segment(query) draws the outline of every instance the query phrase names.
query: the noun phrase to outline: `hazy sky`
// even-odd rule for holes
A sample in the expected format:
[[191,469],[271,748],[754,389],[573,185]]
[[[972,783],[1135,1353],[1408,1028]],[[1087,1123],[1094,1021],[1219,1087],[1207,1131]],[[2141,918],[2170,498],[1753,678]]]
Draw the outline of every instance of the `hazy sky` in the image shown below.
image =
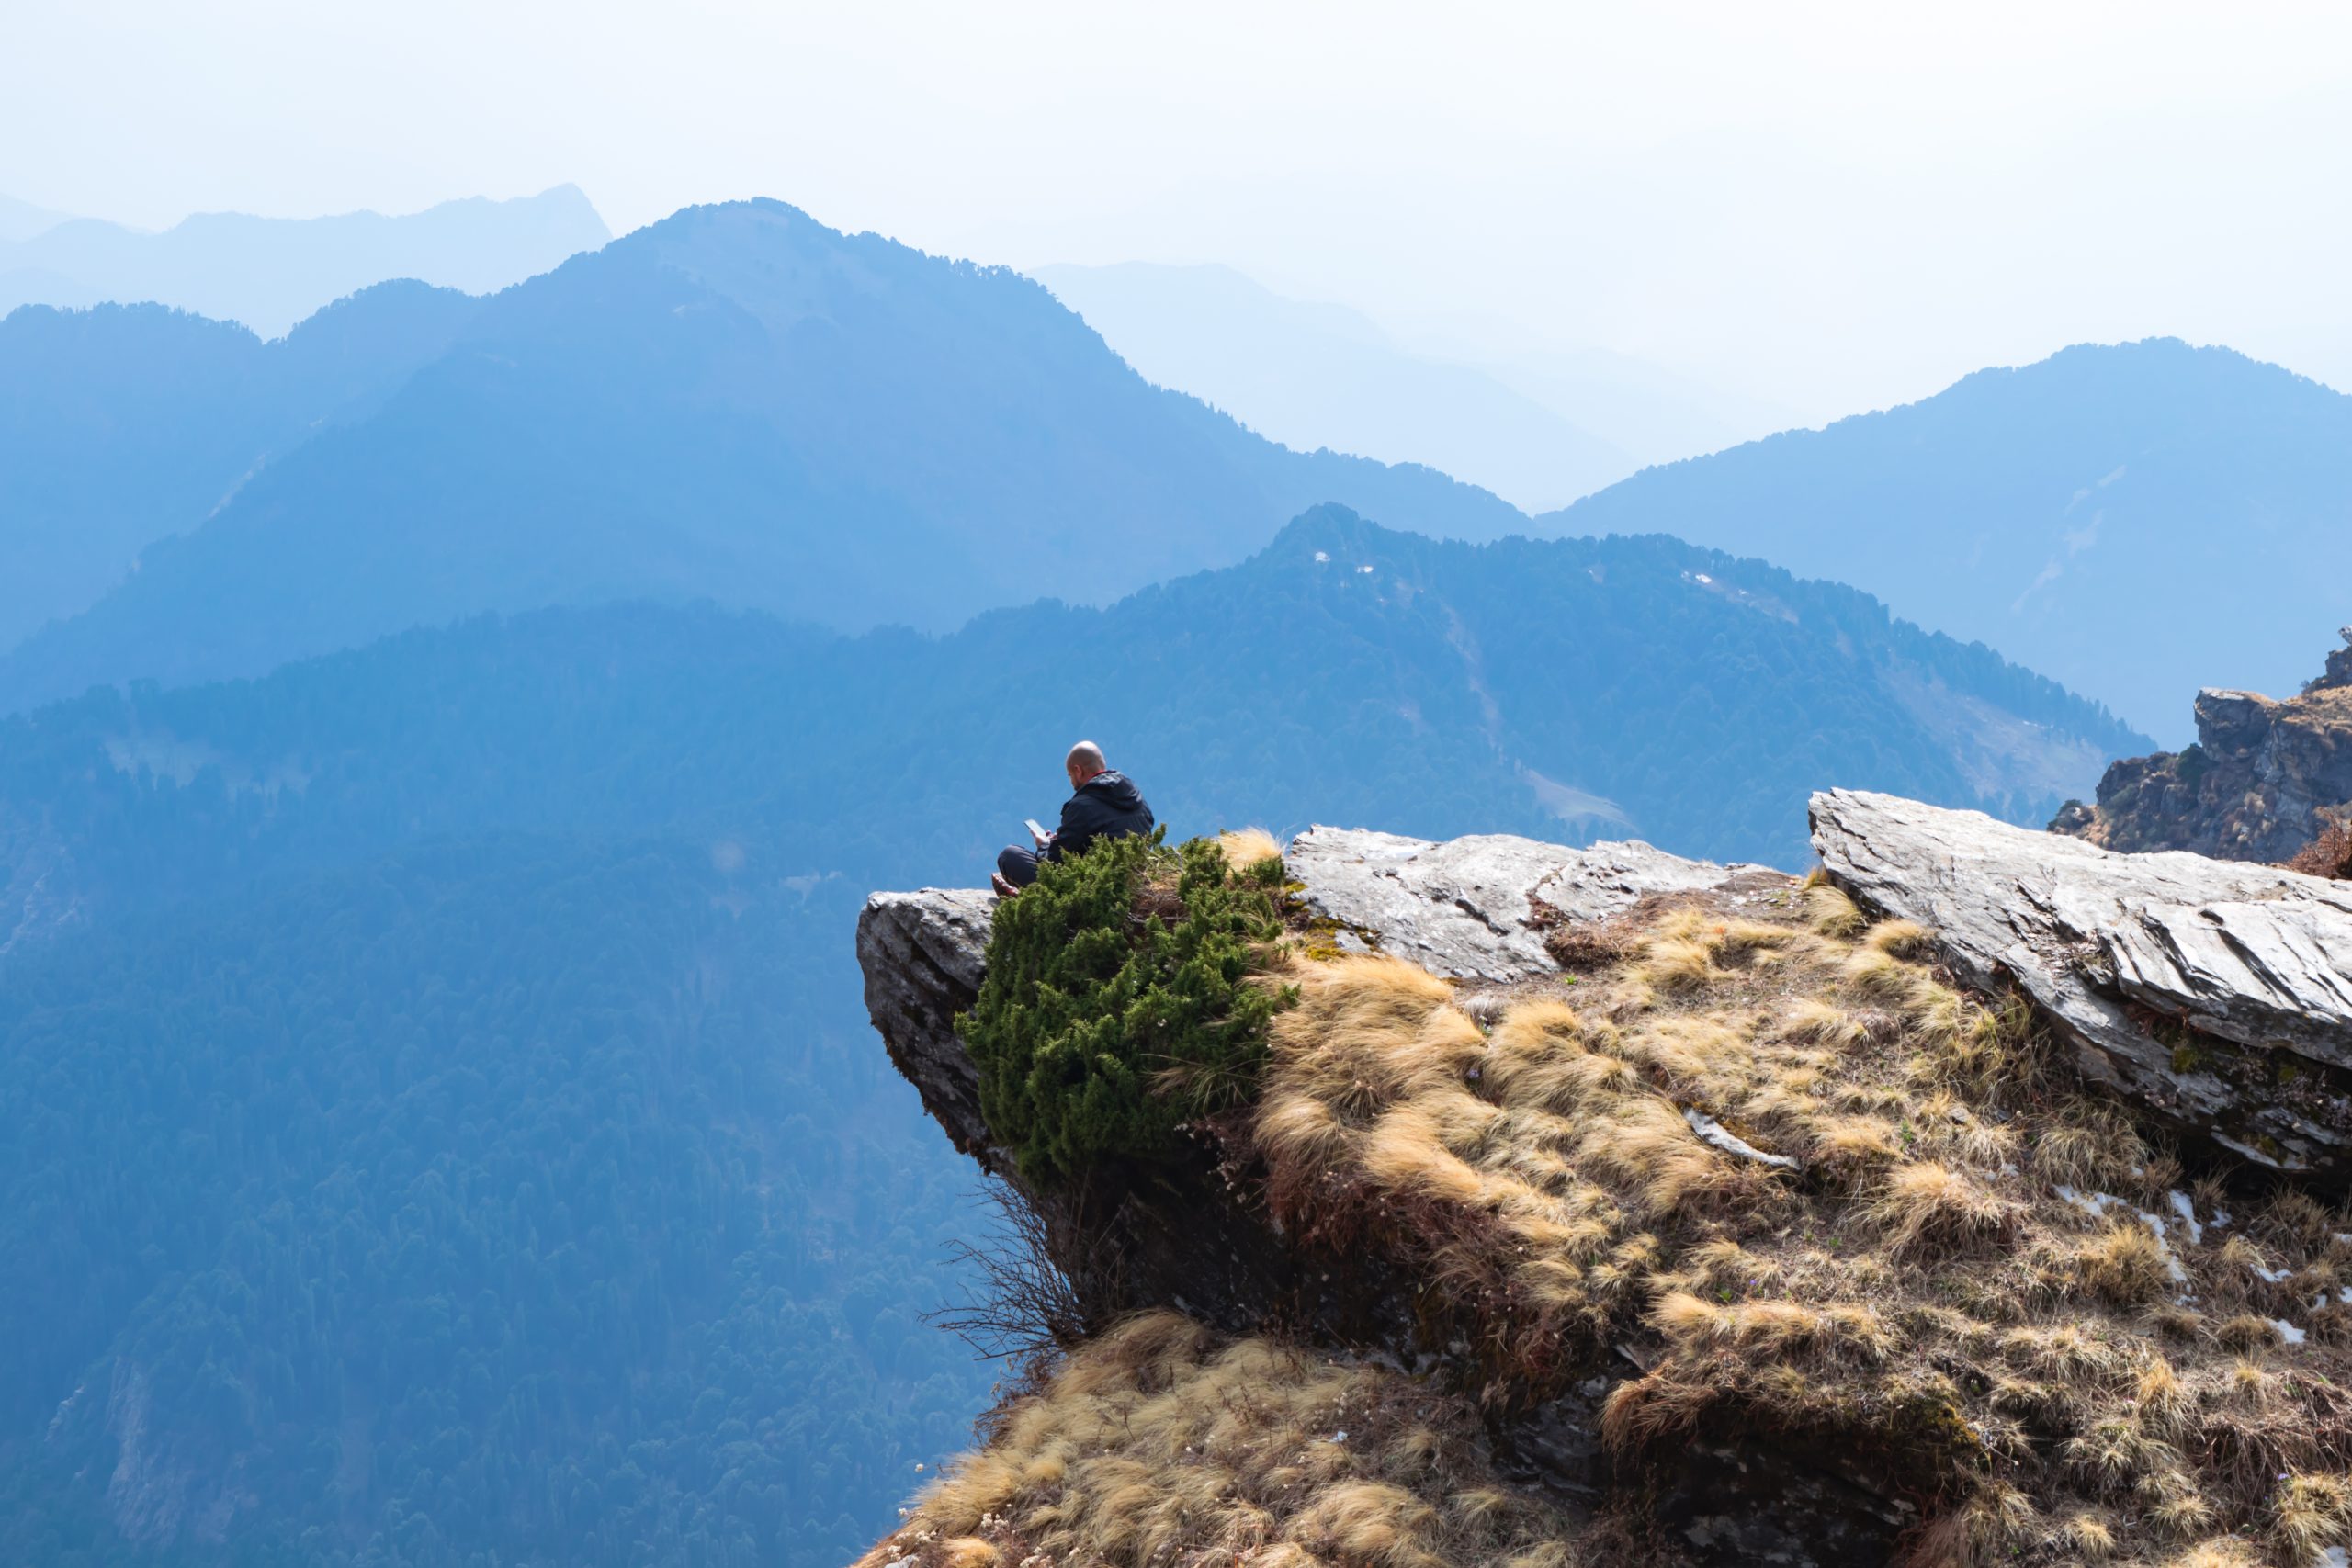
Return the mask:
[[991,262],[1226,261],[1294,294],[1344,301],[1393,320],[1475,317],[1478,331],[1636,354],[1816,419],[1923,394],[1975,366],[2033,359],[2068,342],[2169,333],[2234,345],[2352,389],[2352,7],[2160,5],[1320,6],[1301,5],[849,6],[305,0],[0,0],[0,191],[48,207],[160,227],[194,209],[300,215],[580,184],[619,231],[695,200],[771,194],[833,223]]

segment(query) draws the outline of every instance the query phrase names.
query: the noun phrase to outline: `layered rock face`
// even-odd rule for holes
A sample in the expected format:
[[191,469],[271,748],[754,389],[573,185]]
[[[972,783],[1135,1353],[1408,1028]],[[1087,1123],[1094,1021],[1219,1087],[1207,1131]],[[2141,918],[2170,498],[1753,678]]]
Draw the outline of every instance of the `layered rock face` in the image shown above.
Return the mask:
[[2199,693],[2194,705],[2199,740],[2184,751],[2120,760],[2111,764],[2098,787],[2096,806],[2071,803],[2052,825],[2053,829],[2122,852],[2181,850],[2233,860],[2282,863],[2303,850],[2324,829],[2331,813],[2352,808],[2352,627],[2346,627],[2346,647],[2329,654],[2324,672],[2300,695],[2280,702],[2249,692],[2211,689]]
[[1954,967],[1973,984],[1990,988],[2013,980],[2076,1050],[2083,1073],[2189,1134],[2210,1138],[2262,1165],[2341,1181],[2352,1171],[2352,885],[2183,852],[2117,853],[2072,838],[2029,832],[1972,812],[1946,810],[1884,795],[1831,790],[1813,799],[1814,842],[1830,876],[1871,907],[1928,926]]

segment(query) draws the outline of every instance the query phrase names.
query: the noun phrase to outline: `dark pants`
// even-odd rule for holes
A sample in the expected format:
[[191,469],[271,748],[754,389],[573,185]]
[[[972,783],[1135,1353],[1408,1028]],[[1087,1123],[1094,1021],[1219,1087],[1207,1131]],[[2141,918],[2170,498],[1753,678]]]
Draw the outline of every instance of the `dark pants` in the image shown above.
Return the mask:
[[1016,888],[1024,888],[1033,885],[1036,880],[1039,857],[1035,852],[1016,846],[1008,846],[1000,852],[997,863],[998,872]]

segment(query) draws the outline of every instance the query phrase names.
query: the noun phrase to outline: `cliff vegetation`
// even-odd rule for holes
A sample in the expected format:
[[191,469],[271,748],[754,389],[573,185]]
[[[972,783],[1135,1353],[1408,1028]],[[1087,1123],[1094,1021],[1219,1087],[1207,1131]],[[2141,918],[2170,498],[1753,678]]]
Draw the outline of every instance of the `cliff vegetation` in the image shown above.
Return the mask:
[[1272,898],[1280,892],[1282,861],[1273,854],[1235,865],[1218,840],[1196,840],[1172,849],[1157,834],[1107,841],[1069,861],[1043,863],[1035,886],[996,908],[986,976],[973,1010],[956,1021],[979,1074],[981,1109],[991,1129],[1014,1148],[1023,1172],[1039,1182],[1071,1179],[1104,1158],[1148,1159],[1170,1145],[1182,1121],[1219,1110],[1244,1095],[1261,1066],[1269,1019],[1290,998],[1286,990],[1250,983],[1282,932]]

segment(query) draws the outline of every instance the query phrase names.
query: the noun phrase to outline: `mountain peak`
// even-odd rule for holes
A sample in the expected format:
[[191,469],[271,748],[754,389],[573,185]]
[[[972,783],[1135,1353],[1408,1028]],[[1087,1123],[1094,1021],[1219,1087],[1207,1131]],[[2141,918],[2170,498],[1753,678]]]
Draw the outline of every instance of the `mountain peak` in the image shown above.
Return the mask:
[[2155,337],[2128,344],[2076,344],[2028,366],[1979,371],[1923,400],[1647,471],[1542,520],[1569,531],[1659,531],[1865,589],[1907,618],[1991,647],[2109,705],[2130,722],[2164,739],[2185,739],[2182,696],[2206,684],[2278,690],[2300,680],[2311,649],[2346,618],[2341,586],[2352,570],[2352,397],[2232,350]]
[[[1278,447],[1192,400],[1148,386],[1039,285],[1012,272],[932,255],[874,234],[844,235],[785,202],[762,199],[690,209],[479,302],[448,352],[360,417],[255,472],[251,450],[226,460],[232,498],[162,518],[155,535],[189,528],[82,616],[48,627],[0,660],[0,702],[35,700],[133,675],[186,681],[243,672],[448,615],[620,598],[713,599],[843,629],[893,621],[941,631],[987,608],[1049,596],[1096,604],[1185,572],[1246,558],[1305,506],[1333,497],[1438,534],[1490,538],[1525,521],[1497,498],[1430,471]],[[438,310],[426,296],[385,294],[359,317],[338,311],[299,337],[318,343],[328,325]]]

